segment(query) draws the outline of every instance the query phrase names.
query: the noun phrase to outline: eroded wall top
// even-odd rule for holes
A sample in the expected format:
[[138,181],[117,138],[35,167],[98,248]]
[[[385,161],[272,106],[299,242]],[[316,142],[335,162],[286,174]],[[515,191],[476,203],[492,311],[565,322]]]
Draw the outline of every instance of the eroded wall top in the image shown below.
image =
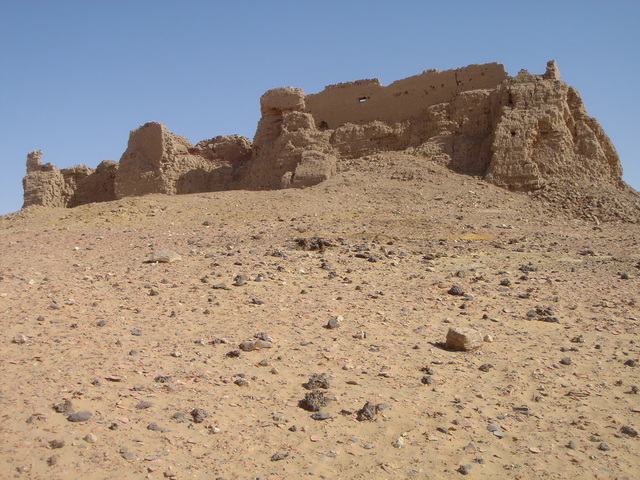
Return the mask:
[[427,70],[420,74],[396,81],[384,87],[377,78],[329,85],[320,93],[305,95],[306,112],[313,115],[317,126],[334,129],[347,123],[361,124],[377,120],[389,122],[398,122],[421,116],[429,106],[450,101],[459,93],[470,90],[494,88],[508,77],[503,65],[496,63],[490,63],[479,65],[470,65],[466,67],[445,71]]

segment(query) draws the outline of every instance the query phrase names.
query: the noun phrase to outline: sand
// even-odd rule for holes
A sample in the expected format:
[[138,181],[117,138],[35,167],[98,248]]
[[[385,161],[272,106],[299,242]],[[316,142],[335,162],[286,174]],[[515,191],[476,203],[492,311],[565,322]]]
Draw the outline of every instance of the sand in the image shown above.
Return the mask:
[[[640,226],[620,223],[594,224],[564,216],[551,206],[439,168],[389,162],[373,166],[361,165],[311,189],[260,192],[241,191],[172,196],[147,196],[68,209],[32,208],[0,218],[0,312],[2,316],[0,406],[0,477],[32,479],[219,479],[415,479],[479,478],[486,479],[637,478],[640,466],[640,393],[639,356]],[[474,329],[484,340],[477,351],[450,351],[444,343],[450,327]],[[303,401],[315,373],[328,381],[314,394],[329,402],[315,415]],[[144,263],[161,249],[177,253],[170,263]],[[70,412],[90,412],[75,423]],[[340,315],[339,326],[327,329],[328,323]]]

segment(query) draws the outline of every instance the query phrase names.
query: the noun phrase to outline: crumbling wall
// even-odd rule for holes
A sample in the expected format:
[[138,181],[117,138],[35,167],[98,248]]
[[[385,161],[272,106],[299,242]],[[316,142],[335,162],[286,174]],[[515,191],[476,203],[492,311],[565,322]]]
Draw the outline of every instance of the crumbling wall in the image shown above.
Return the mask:
[[556,63],[550,60],[544,73],[537,75],[524,71],[511,78],[497,62],[444,71],[430,70],[383,87],[378,79],[366,79],[327,86],[322,92],[307,95],[301,88],[283,87],[267,91],[260,99],[261,116],[253,142],[238,135],[213,137],[193,145],[184,137],[171,133],[162,123],[150,122],[131,132],[127,148],[119,162],[104,162],[96,170],[80,165],[61,170],[50,164],[41,165],[41,152],[30,152],[27,161],[27,174],[24,180],[25,205],[75,206],[85,203],[153,193],[178,194],[241,188],[270,189],[313,186],[329,178],[338,170],[341,160],[362,157],[384,151],[399,151],[445,165],[453,171],[479,176],[502,187],[519,191],[531,191],[583,182],[610,186],[615,189],[629,189],[622,180],[622,170],[615,148],[597,121],[589,116],[577,91],[562,81]]
[[481,65],[472,65],[458,69],[442,71],[436,70],[427,70],[420,74],[396,81],[387,86],[383,86],[378,79],[361,80],[330,85],[319,93],[307,95],[305,99],[306,111],[312,114],[318,126],[334,129],[348,123],[363,124],[379,120],[390,124],[423,117],[427,108],[433,105],[452,101],[457,95],[465,91],[496,88],[508,76],[503,66],[497,63],[490,63]]
[[119,163],[111,160],[103,161],[95,170],[82,164],[60,170],[50,163],[41,165],[42,151],[31,152],[27,158],[27,174],[23,180],[24,192],[24,206],[37,205],[60,207],[73,207],[88,203],[115,200],[119,198],[155,193],[176,194],[232,189],[252,153],[251,142],[245,137],[239,135],[219,136],[192,145],[186,138],[169,132],[163,124],[150,122],[131,132],[127,149],[122,156]]
[[165,125],[158,122],[150,122],[131,132],[127,149],[121,157],[115,181],[115,190],[117,198],[143,195],[151,193],[177,194],[221,190],[231,189],[235,173],[251,156],[250,140],[238,135],[216,137],[193,145],[184,137],[169,132]]
[[536,190],[551,182],[562,180],[575,180],[623,187],[621,166],[615,148],[596,120],[589,116],[577,91],[561,80],[555,62],[550,62],[544,75],[534,75],[522,70],[516,77],[507,79],[492,94],[494,124],[490,158],[485,178],[492,183],[512,190],[531,191]]
[[330,132],[317,128],[312,115],[305,112],[305,94],[300,88],[283,87],[267,91],[260,99],[262,116],[259,122],[253,144],[253,155],[243,176],[241,184],[243,188],[260,189],[270,189],[307,186],[314,185],[329,178],[335,170],[337,158],[330,142]]

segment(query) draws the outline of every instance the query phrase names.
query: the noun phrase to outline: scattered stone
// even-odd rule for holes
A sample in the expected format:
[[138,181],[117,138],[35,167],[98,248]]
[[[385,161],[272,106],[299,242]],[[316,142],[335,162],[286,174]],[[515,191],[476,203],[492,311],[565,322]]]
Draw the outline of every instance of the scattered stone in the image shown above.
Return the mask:
[[56,454],[51,456],[47,459],[47,465],[49,466],[53,466],[57,464],[59,460],[60,456]]
[[151,431],[155,431],[163,433],[169,431],[166,429],[161,427],[155,422],[150,422],[152,423],[148,424],[147,429]]
[[550,307],[542,308],[544,307],[538,307],[534,310],[530,310],[527,314],[527,318],[532,320],[536,320],[545,322],[550,323],[559,323],[559,319],[555,316],[552,308]]
[[483,345],[483,337],[479,332],[471,328],[459,327],[450,327],[446,337],[445,348],[455,351],[471,351],[478,350]]
[[585,341],[582,335],[580,335],[573,337],[571,340],[572,343],[585,343]]
[[234,381],[235,386],[236,385],[242,387],[247,387],[249,386],[249,382],[244,378],[239,378]]
[[470,471],[471,465],[460,465],[456,471],[461,474],[464,475],[468,475]]
[[395,448],[399,449],[404,447],[405,441],[403,436],[401,435],[392,441],[391,445]]
[[141,329],[137,328],[135,328],[130,331],[131,335],[136,336],[141,336],[142,334],[142,333]]
[[247,352],[264,349],[268,348],[272,348],[273,346],[269,341],[259,340],[253,341],[245,341],[239,344],[239,349],[243,351]]
[[563,365],[570,365],[572,362],[570,358],[569,357],[565,357],[561,359],[559,363]]
[[376,405],[371,402],[366,402],[362,408],[358,410],[356,419],[359,421],[371,421],[375,420],[376,414]]
[[458,285],[454,285],[449,289],[447,293],[450,295],[455,296],[464,296],[465,294],[464,290],[459,286]]
[[342,315],[337,315],[339,316],[335,316],[330,319],[325,327],[325,328],[330,329],[334,329],[339,328],[341,323],[344,319]]
[[241,286],[245,285],[248,279],[248,277],[247,276],[243,274],[239,274],[234,277],[234,281],[233,285],[236,286]]
[[206,418],[210,417],[210,414],[205,410],[201,408],[194,408],[190,413],[195,424],[196,423],[203,423]]
[[636,367],[638,362],[634,359],[630,359],[624,362],[625,367],[626,366],[632,367]]
[[599,450],[604,451],[608,451],[612,449],[605,443],[603,442],[599,444],[598,449]]
[[315,412],[317,413],[313,413],[310,417],[315,420],[326,420],[332,418],[332,417],[329,413],[323,412]]
[[278,452],[280,453],[275,453],[275,454],[271,456],[270,460],[273,462],[282,460],[288,457],[289,456],[289,452]]
[[92,413],[89,411],[78,411],[80,412],[71,413],[68,417],[67,415],[67,420],[70,422],[83,422],[87,421],[92,417]]
[[304,399],[300,401],[299,406],[307,411],[316,412],[320,411],[322,408],[330,403],[331,399],[324,391],[316,389],[306,393]]
[[434,369],[433,368],[429,366],[425,366],[420,369],[421,372],[423,372],[428,375],[434,375],[435,373]]
[[97,439],[97,438],[94,434],[90,433],[83,437],[83,439],[84,441],[91,444],[96,443]]
[[353,338],[358,339],[363,339],[367,338],[367,333],[364,331],[357,331],[353,336]]
[[12,338],[11,343],[18,344],[23,344],[27,343],[28,339],[25,335],[20,334]]
[[327,377],[325,373],[319,373],[317,374],[312,374],[307,382],[302,385],[305,389],[309,390],[320,389],[326,389],[330,388],[330,381],[328,377]]
[[59,413],[71,413],[73,410],[73,406],[71,400],[67,399],[63,399],[63,401],[57,404],[53,404],[53,410]]
[[66,443],[64,440],[62,440],[56,439],[58,440],[53,440],[49,442],[49,445],[51,449],[59,449],[64,447]]
[[421,383],[425,385],[431,385],[432,383],[432,377],[428,375],[426,375],[421,378]]
[[501,286],[509,286],[511,285],[511,281],[507,278],[505,278],[501,280],[500,283]]
[[538,270],[538,268],[530,265],[530,264],[528,265],[521,265],[519,268],[520,271],[525,272],[534,272]]
[[493,366],[492,364],[486,363],[487,364],[482,364],[478,369],[483,372],[488,372]]
[[233,358],[237,358],[241,356],[241,350],[231,350],[225,354],[226,357]]
[[155,377],[154,380],[157,383],[170,383],[172,379],[172,377],[170,376],[163,375],[159,375]]
[[307,238],[296,238],[295,241],[297,244],[299,249],[310,251],[323,250],[327,247],[335,246],[331,241],[330,241],[318,236],[314,236]]
[[638,436],[638,432],[633,428],[630,426],[623,426],[621,429],[621,433],[629,436],[630,437],[636,437]]
[[135,405],[135,407],[136,409],[141,410],[150,408],[153,404],[152,402],[148,401],[142,401]]
[[171,250],[159,250],[150,254],[148,258],[143,263],[170,263],[181,259],[181,256],[175,252]]

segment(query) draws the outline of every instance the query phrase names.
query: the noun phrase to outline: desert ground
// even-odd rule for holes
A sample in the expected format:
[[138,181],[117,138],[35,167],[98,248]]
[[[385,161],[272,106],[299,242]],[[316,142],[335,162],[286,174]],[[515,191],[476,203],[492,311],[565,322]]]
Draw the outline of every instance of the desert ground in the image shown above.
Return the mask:
[[[620,222],[591,222],[569,216],[552,205],[444,169],[382,155],[374,162],[356,163],[326,182],[310,188],[273,191],[233,191],[174,196],[152,195],[66,209],[32,207],[0,218],[0,310],[3,328],[0,343],[0,477],[4,479],[415,479],[634,479],[640,476],[640,225]],[[452,328],[471,328],[482,338],[479,349],[457,352],[446,347],[447,332]],[[171,262],[147,262],[154,253],[172,250]]]

